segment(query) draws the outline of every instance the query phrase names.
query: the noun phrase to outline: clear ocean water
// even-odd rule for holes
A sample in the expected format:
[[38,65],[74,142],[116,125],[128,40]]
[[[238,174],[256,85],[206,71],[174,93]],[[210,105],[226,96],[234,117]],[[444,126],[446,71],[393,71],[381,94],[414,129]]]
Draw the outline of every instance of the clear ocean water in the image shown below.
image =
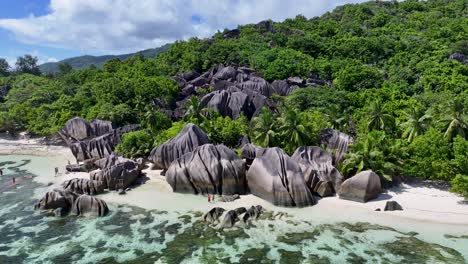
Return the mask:
[[[201,220],[202,212],[185,212],[154,210],[147,210],[137,207],[109,204],[111,212],[108,216],[101,218],[86,218],[71,216],[59,218],[32,210],[33,205],[44,191],[46,186],[31,179],[42,174],[53,173],[54,163],[45,157],[23,156],[0,156],[0,166],[5,174],[0,179],[0,263],[219,263],[419,263],[468,263],[468,234],[453,232],[445,235],[444,230],[428,230],[426,235],[423,227],[418,226],[418,232],[404,231],[385,226],[363,222],[349,223],[345,221],[331,224],[317,223],[286,216],[279,220],[273,218],[274,212],[268,211],[257,221],[250,225],[241,225],[237,228],[221,230],[216,227],[206,225]],[[16,186],[11,185],[13,176],[16,180]]]

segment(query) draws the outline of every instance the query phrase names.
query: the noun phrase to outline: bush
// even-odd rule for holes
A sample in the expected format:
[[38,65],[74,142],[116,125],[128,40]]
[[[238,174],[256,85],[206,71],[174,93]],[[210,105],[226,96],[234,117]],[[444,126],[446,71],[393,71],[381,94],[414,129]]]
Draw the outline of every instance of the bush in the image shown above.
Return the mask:
[[139,131],[135,131],[124,134],[122,138],[122,142],[116,147],[116,151],[126,157],[133,159],[141,157],[147,157],[151,151],[153,146],[153,140],[150,134],[145,130],[141,130]]
[[215,144],[223,144],[229,147],[234,147],[238,144],[239,140],[242,136],[247,134],[248,128],[247,119],[243,116],[239,117],[238,119],[234,120],[228,117],[223,117],[219,116],[209,120],[205,120],[200,127],[206,132],[209,137],[210,141]]
[[459,174],[451,181],[452,186],[451,191],[462,195],[466,198],[468,198],[468,176]]

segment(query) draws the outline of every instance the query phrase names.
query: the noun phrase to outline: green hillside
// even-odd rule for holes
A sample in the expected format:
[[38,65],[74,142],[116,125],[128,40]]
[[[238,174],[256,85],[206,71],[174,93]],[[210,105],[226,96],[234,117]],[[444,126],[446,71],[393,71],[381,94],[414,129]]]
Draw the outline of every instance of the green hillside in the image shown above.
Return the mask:
[[114,55],[94,56],[87,55],[65,59],[58,62],[53,62],[45,63],[39,66],[40,71],[43,73],[55,73],[59,71],[59,65],[65,63],[69,64],[74,69],[83,69],[93,65],[100,68],[109,60],[119,58],[117,59],[124,60],[139,54],[143,55],[146,58],[153,58],[157,55],[161,53],[166,51],[171,45],[167,44],[159,48],[149,49],[145,50],[134,53],[118,55]]

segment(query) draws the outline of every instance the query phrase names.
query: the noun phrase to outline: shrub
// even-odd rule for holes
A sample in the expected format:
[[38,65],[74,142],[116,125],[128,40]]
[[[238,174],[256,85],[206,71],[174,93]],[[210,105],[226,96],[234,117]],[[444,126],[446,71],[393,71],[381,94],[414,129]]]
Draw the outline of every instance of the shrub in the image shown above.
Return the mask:
[[135,131],[124,134],[122,138],[122,142],[116,147],[116,151],[126,157],[131,159],[148,156],[152,149],[153,145],[153,141],[151,135],[145,130],[138,130],[140,131]]
[[459,174],[451,181],[452,186],[451,191],[454,192],[458,193],[462,195],[466,198],[468,198],[468,176]]

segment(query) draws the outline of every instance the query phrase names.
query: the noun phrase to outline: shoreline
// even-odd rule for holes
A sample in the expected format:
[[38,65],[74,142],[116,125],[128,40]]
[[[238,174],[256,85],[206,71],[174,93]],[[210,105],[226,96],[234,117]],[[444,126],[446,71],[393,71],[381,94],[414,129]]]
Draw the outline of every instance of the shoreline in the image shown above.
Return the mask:
[[[115,192],[108,192],[97,196],[114,206],[128,205],[150,210],[156,209],[170,211],[200,211],[205,212],[214,207],[222,207],[226,209],[232,209],[243,206],[261,205],[268,210],[285,212],[301,219],[322,222],[341,222],[345,221],[364,222],[370,222],[390,226],[398,226],[403,228],[407,224],[413,224],[422,223],[432,225],[439,225],[450,226],[463,229],[458,231],[468,232],[468,206],[458,204],[462,197],[444,190],[419,184],[405,184],[389,189],[377,198],[366,203],[355,202],[341,199],[336,196],[323,198],[314,206],[302,208],[288,208],[276,206],[251,194],[247,195],[241,195],[241,198],[233,202],[224,203],[219,201],[208,203],[206,197],[199,195],[174,193],[169,185],[159,171],[147,169],[143,171],[147,178],[143,184],[134,187],[124,195],[119,195]],[[46,157],[59,166],[59,174],[56,178],[51,172],[34,178],[34,181],[47,185],[52,184],[38,191],[34,196],[41,196],[47,191],[59,187],[63,181],[73,178],[89,178],[89,173],[64,173],[67,160],[74,161],[74,157],[68,147],[43,144],[34,139],[27,140],[10,140],[0,139],[0,155],[30,155]],[[383,211],[385,203],[391,200],[396,201],[403,206],[404,211]],[[382,211],[376,212],[377,207]]]

